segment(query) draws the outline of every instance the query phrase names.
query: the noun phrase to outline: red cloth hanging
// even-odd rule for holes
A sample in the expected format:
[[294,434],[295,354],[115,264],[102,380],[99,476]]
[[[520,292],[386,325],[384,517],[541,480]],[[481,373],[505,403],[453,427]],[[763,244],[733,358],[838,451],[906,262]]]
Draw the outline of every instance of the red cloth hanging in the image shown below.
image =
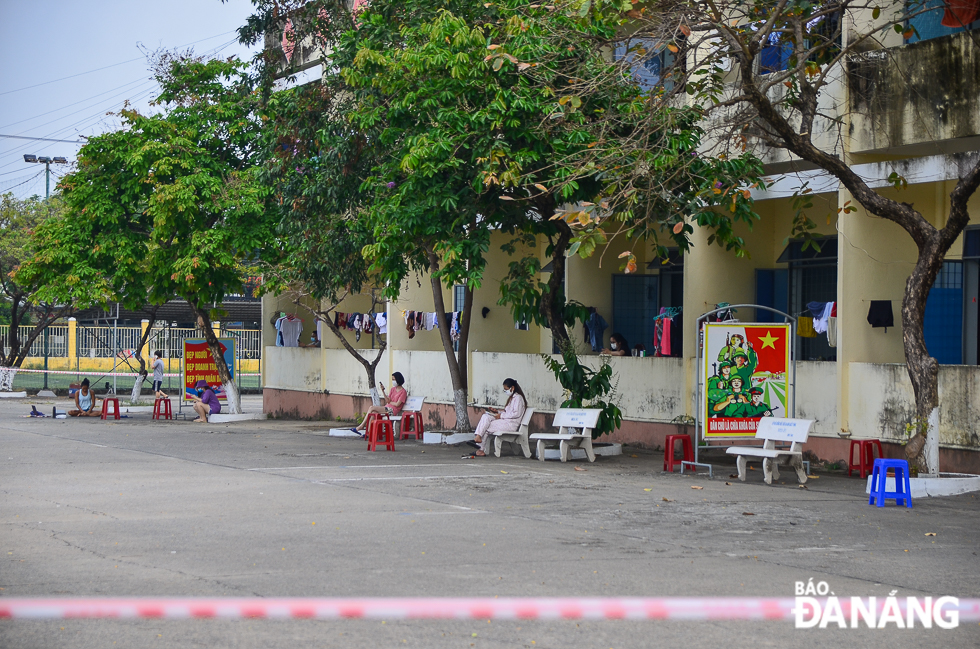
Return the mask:
[[980,0],[944,0],[945,8],[944,15],[941,21],[942,25],[947,27],[954,28],[964,27],[980,19]]

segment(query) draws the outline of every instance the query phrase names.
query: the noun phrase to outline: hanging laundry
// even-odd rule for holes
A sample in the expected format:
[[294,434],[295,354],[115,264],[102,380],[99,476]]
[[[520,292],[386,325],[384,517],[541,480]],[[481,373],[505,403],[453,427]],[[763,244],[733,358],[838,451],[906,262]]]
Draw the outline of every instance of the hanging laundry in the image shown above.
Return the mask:
[[814,319],[813,324],[814,331],[819,334],[827,332],[827,321],[831,315],[834,306],[834,302],[828,302],[824,303],[821,303],[820,312]]
[[802,316],[797,318],[797,335],[801,337],[812,338],[817,336],[813,326],[813,318]]
[[406,318],[406,330],[407,330],[409,339],[413,339],[415,335],[415,312],[409,311]]
[[892,308],[892,304],[890,300],[871,300],[867,319],[873,328],[877,328],[884,327],[887,334],[887,327],[894,327],[894,320]]
[[299,340],[304,328],[303,321],[292,314],[287,314],[286,317],[281,318],[277,321],[276,326],[278,332],[277,337],[277,346],[286,347],[299,347]]
[[318,342],[323,340],[322,335],[322,329],[323,321],[319,316],[316,320],[316,334]]
[[387,334],[388,332],[387,313],[374,313],[375,318],[375,322],[378,328],[378,334]]
[[661,356],[671,356],[671,322],[669,318],[664,318],[661,320],[662,324],[661,343],[659,350]]
[[337,312],[335,316],[335,320],[334,325],[339,329],[345,329],[347,325],[347,314],[343,312]]
[[453,342],[458,342],[460,337],[460,312],[453,312],[452,315],[450,330],[450,336]]
[[587,336],[586,342],[590,344],[594,352],[599,352],[603,349],[604,332],[608,325],[604,319],[597,311],[594,307],[590,307],[591,314],[586,323]]
[[829,317],[828,320],[828,326],[827,331],[828,343],[830,347],[837,347],[837,317]]
[[429,331],[436,327],[437,319],[437,314],[434,312],[429,312],[424,314],[424,325],[426,330]]
[[372,334],[374,327],[374,325],[372,317],[370,313],[364,313],[363,316],[363,332],[366,334]]

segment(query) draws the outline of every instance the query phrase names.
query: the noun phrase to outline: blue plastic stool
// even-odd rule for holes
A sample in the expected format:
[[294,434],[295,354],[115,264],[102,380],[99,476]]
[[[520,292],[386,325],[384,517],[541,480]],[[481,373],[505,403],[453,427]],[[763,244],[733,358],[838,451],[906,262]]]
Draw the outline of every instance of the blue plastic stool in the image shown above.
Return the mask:
[[[895,499],[897,505],[905,504],[908,508],[912,508],[912,503],[908,464],[906,460],[878,458],[874,460],[871,482],[871,488],[869,504],[875,504],[879,507],[884,507],[885,499]],[[888,469],[894,469],[895,491],[886,491],[886,485],[887,473]]]

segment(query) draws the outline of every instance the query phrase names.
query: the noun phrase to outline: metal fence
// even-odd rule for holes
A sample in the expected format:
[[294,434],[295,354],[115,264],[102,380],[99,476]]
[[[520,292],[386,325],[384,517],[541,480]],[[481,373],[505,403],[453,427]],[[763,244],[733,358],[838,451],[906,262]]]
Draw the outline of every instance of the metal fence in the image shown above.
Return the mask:
[[[69,325],[52,325],[47,328],[47,354],[45,354],[45,332],[41,333],[30,348],[29,359],[52,358],[71,358],[74,365],[74,359],[133,358],[143,331],[138,327],[122,327],[77,325],[75,350],[69,350]],[[164,358],[179,359],[183,357],[183,342],[189,338],[203,338],[203,333],[197,328],[153,327],[144,350],[147,355],[152,355],[155,350],[162,350]],[[221,330],[221,336],[235,338],[237,345],[237,357],[244,360],[261,359],[262,343],[262,330],[238,329]],[[0,335],[5,353],[9,353],[8,341],[9,325],[0,325]],[[18,329],[18,335],[23,344],[34,329],[32,325],[21,325]]]
[[[54,325],[47,328],[48,340],[47,338],[48,357],[68,357],[68,325]],[[42,331],[30,348],[29,357],[45,357],[45,332]],[[22,346],[34,330],[34,325],[19,325],[18,330],[18,336]],[[0,325],[0,335],[2,339],[5,354],[9,353],[9,325]]]

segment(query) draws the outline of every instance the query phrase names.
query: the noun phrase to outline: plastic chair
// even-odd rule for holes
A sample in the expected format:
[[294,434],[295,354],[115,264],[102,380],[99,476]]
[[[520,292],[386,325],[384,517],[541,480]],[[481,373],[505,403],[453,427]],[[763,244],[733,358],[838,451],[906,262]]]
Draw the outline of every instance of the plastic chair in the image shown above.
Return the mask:
[[154,404],[154,408],[152,418],[154,420],[165,419],[169,420],[173,419],[171,400],[168,398],[156,398]]
[[103,406],[100,417],[102,420],[106,420],[109,413],[109,404],[112,403],[114,407],[113,415],[115,420],[120,420],[120,408],[118,398],[114,397],[107,397],[103,399]]
[[[912,509],[912,500],[908,465],[907,460],[878,458],[874,460],[870,491],[869,504],[875,504],[879,507],[884,507],[885,499],[895,499],[897,506],[904,505]],[[894,471],[894,477],[895,491],[887,491],[887,473],[890,468]]]
[[[686,435],[667,435],[665,443],[665,450],[663,470],[672,472],[675,465],[680,466],[681,461],[694,462],[693,449],[690,436]],[[675,443],[681,442],[682,460],[674,460]]]
[[[876,439],[867,439],[865,440],[851,440],[850,443],[848,461],[848,476],[851,476],[853,470],[857,469],[861,478],[866,478],[872,471],[875,458],[874,455],[874,448],[877,447],[877,454],[879,458],[884,457],[880,440]],[[859,456],[857,464],[853,462],[854,450],[857,446]]]
[[368,442],[367,451],[376,451],[379,445],[391,451],[395,451],[394,442],[394,426],[391,420],[383,418],[376,418],[368,427],[368,435],[367,433]]

